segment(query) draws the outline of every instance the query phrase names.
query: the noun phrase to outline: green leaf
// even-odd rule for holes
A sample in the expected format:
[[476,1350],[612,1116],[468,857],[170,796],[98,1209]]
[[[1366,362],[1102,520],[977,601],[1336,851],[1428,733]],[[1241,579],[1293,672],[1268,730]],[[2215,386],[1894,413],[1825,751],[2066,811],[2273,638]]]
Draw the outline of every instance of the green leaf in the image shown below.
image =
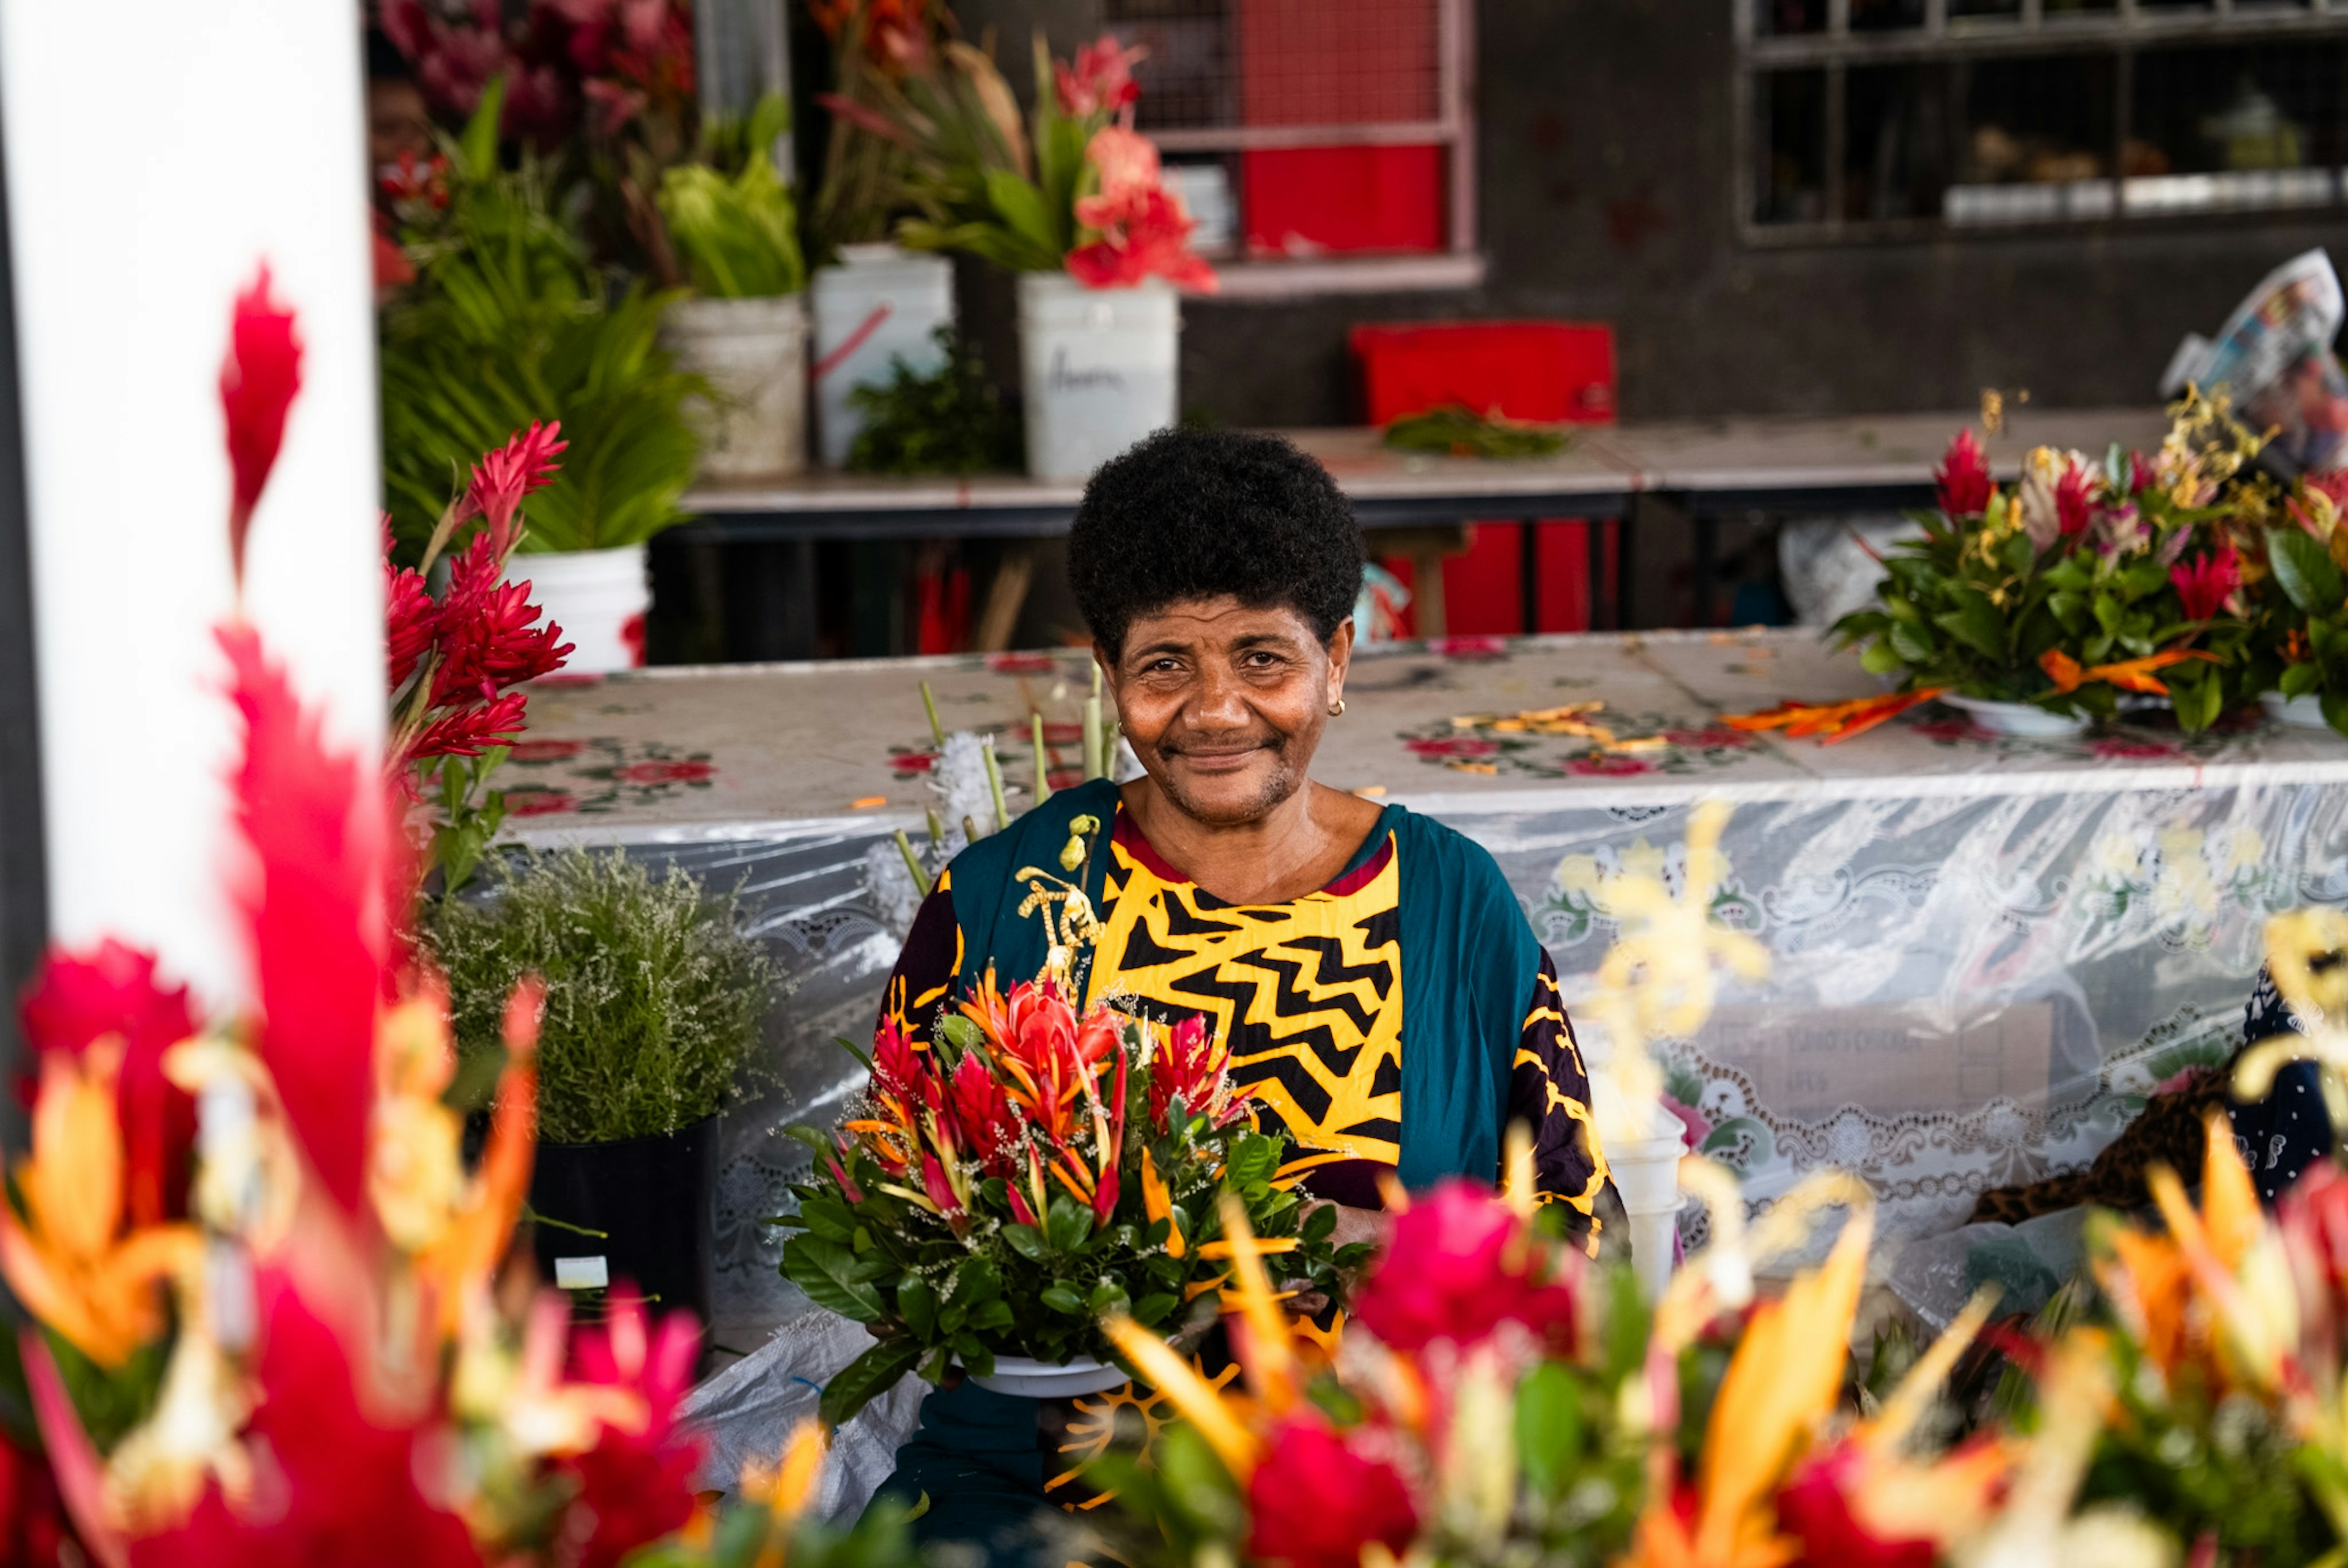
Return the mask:
[[1952,591],[1956,609],[1933,617],[1934,621],[1955,637],[1993,660],[2003,660],[2006,652],[2006,630],[2003,619],[1986,595],[1968,586],[1959,585]]
[[1044,1236],[1033,1226],[1014,1223],[1004,1225],[1000,1233],[1007,1245],[1023,1257],[1034,1262],[1043,1262],[1048,1250]]
[[984,176],[987,197],[991,206],[1015,237],[1041,251],[1055,254],[1061,249],[1043,193],[1033,184],[1014,172],[1003,169],[987,169]]
[[835,1428],[850,1419],[875,1398],[887,1391],[921,1362],[924,1348],[909,1340],[893,1339],[878,1342],[837,1374],[826,1384],[818,1404],[820,1418]]
[[936,1290],[927,1280],[918,1276],[909,1276],[898,1286],[896,1296],[899,1314],[915,1340],[926,1345],[932,1338],[936,1327],[938,1299]]
[[1859,661],[1863,669],[1872,674],[1888,675],[1902,668],[1903,662],[1900,655],[1887,638],[1871,642],[1861,651]]
[[2348,736],[2348,692],[2326,691],[2320,699],[2322,713],[2326,723],[2343,736]]
[[818,1197],[802,1202],[798,1219],[804,1228],[825,1240],[846,1245],[851,1242],[856,1229],[855,1221],[844,1202],[832,1197]]
[[983,1031],[974,1020],[958,1013],[941,1019],[936,1026],[936,1033],[952,1046],[957,1056],[982,1047],[985,1039]]
[[1911,664],[1921,665],[1928,663],[1933,659],[1937,651],[1928,632],[1920,626],[1900,620],[1890,624],[1888,635],[1890,644],[1901,659]]
[[1166,1319],[1180,1304],[1179,1296],[1165,1292],[1154,1292],[1140,1298],[1134,1306],[1132,1316],[1145,1327],[1156,1327]]
[[2174,669],[2167,674],[2172,707],[2180,729],[2189,734],[2205,730],[2218,717],[2223,703],[2223,683],[2210,667],[2197,663]]
[[2267,530],[2270,562],[2277,581],[2296,608],[2310,614],[2326,614],[2341,608],[2344,591],[2342,573],[2322,545],[2298,528],[2271,528]]
[[2288,698],[2298,697],[2316,689],[2322,679],[2322,670],[2312,661],[2284,666],[2277,685],[2281,694]]
[[1314,1209],[1305,1219],[1299,1231],[1300,1240],[1307,1246],[1316,1246],[1325,1243],[1334,1233],[1338,1220],[1338,1207],[1333,1204],[1325,1204]]
[[1083,1316],[1086,1310],[1085,1301],[1076,1291],[1066,1285],[1056,1283],[1043,1289],[1039,1294],[1039,1299],[1052,1310],[1069,1316]]
[[1261,1133],[1246,1132],[1235,1139],[1227,1156],[1224,1184],[1227,1187],[1244,1188],[1262,1183],[1267,1184],[1277,1172],[1282,1144],[1282,1141]]
[[1125,1315],[1130,1304],[1128,1293],[1115,1278],[1104,1278],[1096,1284],[1086,1297],[1086,1306],[1096,1316]]
[[1001,1330],[1012,1327],[1015,1320],[1014,1313],[1009,1302],[998,1296],[979,1306],[971,1313],[967,1326],[970,1330],[980,1332]]
[[1571,1472],[1581,1441],[1579,1390],[1570,1368],[1551,1360],[1540,1366],[1517,1387],[1516,1429],[1520,1464],[1527,1482],[1541,1496],[1553,1499]]
[[871,1282],[879,1274],[887,1272],[887,1265],[858,1260],[845,1246],[804,1233],[790,1239],[785,1245],[781,1271],[817,1305],[863,1323],[878,1322],[887,1315],[882,1298]]
[[1090,1209],[1066,1195],[1054,1197],[1045,1219],[1045,1235],[1052,1249],[1062,1252],[1072,1252],[1080,1247],[1091,1231],[1094,1217]]

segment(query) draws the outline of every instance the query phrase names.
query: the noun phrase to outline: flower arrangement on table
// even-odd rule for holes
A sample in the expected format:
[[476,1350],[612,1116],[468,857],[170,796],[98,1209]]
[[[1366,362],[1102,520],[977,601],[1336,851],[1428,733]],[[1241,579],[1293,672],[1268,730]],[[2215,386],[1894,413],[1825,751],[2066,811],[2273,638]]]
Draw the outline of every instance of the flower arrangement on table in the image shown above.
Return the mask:
[[1334,1209],[1306,1210],[1303,1195],[1276,1179],[1283,1142],[1252,1130],[1247,1092],[1231,1086],[1228,1048],[1194,1016],[1169,1025],[1097,1005],[1080,1016],[1051,977],[999,991],[990,973],[924,1046],[885,1020],[876,1037],[869,1090],[835,1137],[794,1128],[819,1154],[816,1179],[800,1186],[781,1271],[819,1305],[870,1326],[879,1341],[825,1387],[820,1413],[837,1425],[911,1371],[937,1382],[954,1363],[984,1378],[1004,1355],[1056,1365],[1112,1355],[1099,1322],[1118,1316],[1161,1342],[1189,1325],[1194,1304],[1230,1282],[1234,1220],[1245,1225],[1299,1289],[1339,1296],[1340,1272],[1367,1261],[1367,1246],[1331,1247]]
[[2343,507],[2348,507],[2348,472],[2302,476],[2264,532],[2265,556],[2269,570],[2259,600],[2254,681],[2260,690],[2278,692],[2284,700],[2313,699],[2326,724],[2348,736],[2348,528],[2342,526]]
[[821,100],[838,118],[897,148],[901,155],[901,203],[918,214],[898,221],[892,238],[911,249],[964,251],[1015,272],[1065,272],[1086,288],[1125,287],[1156,277],[1192,289],[1212,291],[1216,275],[1189,247],[1194,222],[1178,193],[1165,187],[1156,146],[1131,128],[1138,91],[1130,71],[1142,51],[1124,48],[1110,35],[1079,49],[1073,62],[1054,61],[1039,34],[1035,44],[1035,108],[1023,128],[1013,94],[989,54],[956,39],[935,44],[918,27],[894,33],[900,75],[873,77],[859,99],[827,94]]
[[[504,1081],[478,1160],[462,1155],[462,1118],[446,1101],[455,1066],[442,983],[399,938],[407,892],[383,779],[355,753],[340,752],[240,610],[217,633],[242,733],[230,789],[241,870],[231,894],[251,958],[251,1006],[209,1024],[149,955],[113,941],[48,956],[26,997],[22,1021],[38,1069],[28,1153],[19,1150],[0,1203],[0,1269],[24,1320],[0,1348],[35,1431],[0,1416],[15,1502],[53,1494],[67,1518],[40,1526],[60,1560],[131,1565],[276,1563],[612,1565],[664,1540],[662,1562],[747,1561],[763,1548],[812,1540],[811,1564],[841,1538],[798,1523],[819,1440],[804,1438],[776,1474],[747,1477],[748,1506],[719,1522],[704,1513],[691,1487],[700,1443],[676,1423],[699,1337],[688,1317],[652,1322],[633,1299],[614,1297],[603,1324],[573,1332],[569,1302],[502,1268],[531,1170],[540,990],[525,980],[503,1006]],[[229,544],[242,595],[243,528],[266,483],[299,381],[294,318],[270,301],[265,276],[239,302],[221,389],[235,479]],[[900,1521],[859,1527],[848,1562],[910,1563]],[[36,1444],[51,1484],[15,1487]]]

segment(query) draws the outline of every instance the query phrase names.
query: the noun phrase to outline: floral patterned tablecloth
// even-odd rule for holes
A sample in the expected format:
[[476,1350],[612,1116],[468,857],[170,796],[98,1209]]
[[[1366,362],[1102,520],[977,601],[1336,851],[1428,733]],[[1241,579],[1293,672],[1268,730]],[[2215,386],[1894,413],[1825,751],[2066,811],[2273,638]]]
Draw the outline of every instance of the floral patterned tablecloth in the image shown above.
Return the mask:
[[[1699,1037],[1670,1047],[1672,1087],[1698,1144],[1744,1171],[1749,1198],[1765,1204],[1808,1168],[1837,1164],[1874,1184],[1891,1235],[1929,1237],[1962,1223],[1980,1190],[2084,1163],[2113,1136],[2151,1088],[2236,1039],[2267,914],[2306,902],[2348,901],[2348,741],[2252,720],[2188,740],[2153,713],[2115,732],[2061,741],[2001,739],[1932,706],[1837,747],[1731,730],[1721,713],[1878,691],[1857,663],[1800,631],[1457,641],[1364,656],[1314,767],[1316,777],[1440,815],[1495,854],[1560,966],[1571,1000],[1611,941],[1607,887],[1627,869],[1676,875],[1688,804],[1707,795],[1735,802],[1721,917],[1760,936],[1775,956],[1767,982],[1731,991]],[[745,1106],[729,1134],[727,1222],[743,1321],[777,1317],[767,1241],[754,1223],[792,1166],[772,1127],[788,1114],[820,1116],[848,1081],[830,1037],[863,1033],[908,908],[890,832],[922,829],[933,758],[917,682],[929,680],[948,728],[1002,729],[1014,811],[1032,784],[1027,716],[1044,715],[1053,770],[1073,768],[1087,666],[1068,653],[650,672],[534,694],[530,736],[506,772],[521,838],[620,844],[736,878],[801,983],[778,1020],[778,1049],[792,1103]]]

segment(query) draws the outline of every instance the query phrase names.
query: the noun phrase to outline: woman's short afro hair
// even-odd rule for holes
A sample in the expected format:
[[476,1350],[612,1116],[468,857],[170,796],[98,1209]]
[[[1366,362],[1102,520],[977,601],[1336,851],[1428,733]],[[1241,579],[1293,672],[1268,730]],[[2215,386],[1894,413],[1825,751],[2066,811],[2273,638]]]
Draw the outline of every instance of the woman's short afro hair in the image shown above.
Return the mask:
[[1253,608],[1291,608],[1303,616],[1324,643],[1355,608],[1365,558],[1362,535],[1349,503],[1320,464],[1284,439],[1270,435],[1176,427],[1156,433],[1103,466],[1087,484],[1068,538],[1068,569],[1073,593],[1094,637],[1115,657],[1133,620],[1178,602],[1229,595]]

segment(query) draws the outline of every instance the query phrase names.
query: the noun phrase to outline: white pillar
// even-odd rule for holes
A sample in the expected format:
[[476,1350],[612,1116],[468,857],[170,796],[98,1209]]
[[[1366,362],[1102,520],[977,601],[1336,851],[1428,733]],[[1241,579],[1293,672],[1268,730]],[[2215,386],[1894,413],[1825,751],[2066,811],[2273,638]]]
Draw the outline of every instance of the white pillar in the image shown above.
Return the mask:
[[153,948],[213,1006],[245,989],[245,956],[223,892],[232,858],[223,782],[235,732],[211,631],[232,607],[226,524],[231,483],[217,387],[234,296],[265,258],[304,341],[303,386],[249,536],[246,610],[307,699],[325,704],[332,737],[376,756],[384,723],[373,320],[363,129],[359,8],[349,0],[0,0],[0,84],[26,443],[52,934],[73,944],[109,932]]

